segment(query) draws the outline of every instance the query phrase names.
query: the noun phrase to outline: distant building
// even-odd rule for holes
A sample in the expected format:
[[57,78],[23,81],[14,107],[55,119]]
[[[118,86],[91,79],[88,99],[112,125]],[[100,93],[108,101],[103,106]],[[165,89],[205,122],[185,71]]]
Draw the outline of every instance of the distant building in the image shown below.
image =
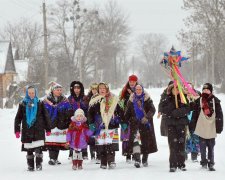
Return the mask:
[[[14,78],[16,75],[16,70],[13,57],[11,42],[9,41],[0,41],[0,98],[2,98],[6,97],[6,90],[9,85],[14,79]],[[0,101],[0,105],[1,107],[1,103]]]

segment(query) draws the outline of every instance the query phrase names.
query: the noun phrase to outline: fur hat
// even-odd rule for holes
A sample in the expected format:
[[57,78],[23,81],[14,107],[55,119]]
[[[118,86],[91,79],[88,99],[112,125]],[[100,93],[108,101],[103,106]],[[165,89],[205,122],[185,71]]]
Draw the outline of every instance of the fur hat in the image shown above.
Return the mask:
[[138,81],[138,77],[137,76],[133,74],[134,75],[129,76],[129,81]]
[[212,84],[208,83],[206,83],[203,85],[202,92],[205,88],[206,89],[210,90],[211,94],[213,92],[213,88]]

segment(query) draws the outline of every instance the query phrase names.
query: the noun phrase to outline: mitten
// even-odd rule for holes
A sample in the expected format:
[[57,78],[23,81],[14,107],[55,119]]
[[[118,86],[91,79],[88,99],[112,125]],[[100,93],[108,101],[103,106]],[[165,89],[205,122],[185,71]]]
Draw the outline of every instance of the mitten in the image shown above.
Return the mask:
[[124,123],[121,124],[121,128],[124,132],[128,127],[128,125]]
[[148,119],[145,117],[144,116],[141,120],[142,125],[143,124],[147,124],[148,123]]
[[92,131],[95,131],[96,129],[95,124],[93,123],[89,125],[89,129]]
[[15,132],[16,138],[20,138],[20,132],[16,132],[16,134]]
[[49,132],[46,132],[46,136],[50,136],[51,134],[50,130]]

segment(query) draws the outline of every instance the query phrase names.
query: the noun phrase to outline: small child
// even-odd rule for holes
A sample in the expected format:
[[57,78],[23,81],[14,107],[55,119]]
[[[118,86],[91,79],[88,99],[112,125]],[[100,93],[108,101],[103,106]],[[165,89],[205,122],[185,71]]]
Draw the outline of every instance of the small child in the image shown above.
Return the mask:
[[83,169],[82,165],[83,161],[82,154],[82,150],[87,148],[87,144],[89,136],[90,136],[94,133],[90,130],[89,130],[88,126],[86,123],[87,120],[82,109],[77,109],[74,114],[75,115],[71,117],[71,122],[68,129],[67,134],[67,141],[71,149],[73,149],[73,153],[72,162],[73,164],[72,169],[75,170],[79,169]]

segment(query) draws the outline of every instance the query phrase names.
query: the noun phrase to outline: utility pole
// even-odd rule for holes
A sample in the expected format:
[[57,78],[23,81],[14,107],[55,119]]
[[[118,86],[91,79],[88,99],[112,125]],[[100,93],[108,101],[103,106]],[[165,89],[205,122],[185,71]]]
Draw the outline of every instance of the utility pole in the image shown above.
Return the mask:
[[43,2],[43,24],[44,40],[44,57],[45,71],[44,75],[45,85],[46,90],[48,87],[48,47],[47,36],[47,32],[46,17],[46,9],[45,0]]

